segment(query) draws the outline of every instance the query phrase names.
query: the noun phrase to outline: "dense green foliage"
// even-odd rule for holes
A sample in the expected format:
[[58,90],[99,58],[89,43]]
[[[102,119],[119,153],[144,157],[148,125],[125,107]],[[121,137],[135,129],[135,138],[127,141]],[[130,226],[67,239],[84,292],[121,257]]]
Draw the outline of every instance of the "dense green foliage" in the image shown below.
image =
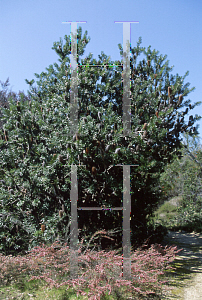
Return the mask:
[[[79,193],[78,198],[78,206],[97,206],[106,205],[107,207],[122,206],[123,167],[109,166],[119,164],[129,165],[138,164],[138,167],[131,167],[131,240],[133,245],[138,245],[152,234],[151,216],[163,194],[160,188],[159,179],[162,172],[177,157],[181,157],[182,144],[179,135],[182,131],[192,135],[198,131],[193,125],[200,116],[190,116],[188,126],[183,117],[201,101],[191,105],[189,100],[183,100],[194,88],[188,89],[189,83],[183,84],[188,72],[183,77],[171,75],[171,69],[165,56],[159,55],[157,51],[140,47],[141,39],[137,42],[137,46],[131,49],[131,118],[133,137],[124,137],[122,133],[122,68],[111,64],[120,65],[119,61],[114,62],[102,52],[97,61],[90,53],[85,59],[80,59],[89,40],[86,32],[82,38],[82,28],[78,28],[78,94],[79,126],[77,134],[72,137],[68,135],[70,131],[70,61],[69,57],[71,46],[69,37],[65,36],[65,45],[62,40],[54,44],[53,48],[60,57],[59,64],[50,65],[46,72],[34,75],[38,78],[37,87],[33,86],[34,80],[28,81],[30,88],[29,96],[31,100],[25,102],[25,96],[21,95],[21,102],[8,98],[9,108],[2,108],[4,123],[0,143],[1,155],[0,159],[1,171],[0,198],[1,202],[0,247],[5,254],[14,253],[35,245],[40,241],[51,243],[57,239],[66,242],[69,235],[70,208],[71,164],[82,165],[77,168]],[[119,229],[120,233],[116,241],[121,247],[122,233],[122,214],[108,211],[78,211],[78,228],[83,230],[79,234],[92,234],[99,229]],[[45,231],[41,233],[41,224],[45,224]],[[103,65],[101,67],[86,66],[89,64]],[[121,45],[119,45],[121,56],[123,53]],[[141,61],[140,56],[145,56]],[[142,135],[137,132],[142,130]]]

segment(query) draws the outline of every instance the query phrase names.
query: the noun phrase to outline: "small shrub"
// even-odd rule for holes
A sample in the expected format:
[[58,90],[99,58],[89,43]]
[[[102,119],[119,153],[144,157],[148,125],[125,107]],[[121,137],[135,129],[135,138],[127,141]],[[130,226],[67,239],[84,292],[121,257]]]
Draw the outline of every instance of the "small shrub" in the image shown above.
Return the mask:
[[[164,275],[164,270],[173,268],[168,264],[173,261],[175,256],[180,250],[176,251],[176,247],[165,247],[165,250],[159,245],[153,245],[148,249],[144,250],[138,249],[133,252],[131,256],[131,280],[126,280],[122,278],[122,256],[118,255],[116,250],[107,252],[103,251],[97,252],[87,249],[81,254],[83,238],[79,248],[79,255],[78,260],[80,265],[79,270],[79,279],[71,280],[69,270],[69,246],[65,245],[63,246],[56,242],[49,246],[42,245],[35,247],[24,256],[13,257],[12,255],[6,256],[0,255],[0,269],[1,267],[0,281],[1,285],[12,280],[16,280],[16,284],[24,276],[30,276],[28,282],[39,279],[44,282],[51,288],[59,288],[63,286],[70,288],[75,288],[77,291],[77,295],[86,295],[85,289],[89,287],[88,299],[102,299],[106,294],[117,293],[117,288],[123,287],[127,287],[127,292],[140,299],[143,297],[149,297],[152,295],[158,295],[162,290],[162,286],[167,282],[159,279]],[[98,233],[106,233],[103,231]]]

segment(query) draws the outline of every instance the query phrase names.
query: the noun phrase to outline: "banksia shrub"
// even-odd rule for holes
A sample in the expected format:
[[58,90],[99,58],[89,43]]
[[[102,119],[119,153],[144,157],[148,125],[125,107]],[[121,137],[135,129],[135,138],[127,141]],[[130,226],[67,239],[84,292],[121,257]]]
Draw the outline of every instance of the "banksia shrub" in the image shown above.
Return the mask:
[[174,103],[173,102],[174,96],[170,95],[172,96],[169,98],[169,103],[170,105]]
[[58,160],[59,158],[59,160],[63,165],[64,161],[62,155],[59,155]]
[[171,92],[172,92],[171,87],[168,87],[168,95],[170,98]]
[[117,148],[115,151],[115,155],[116,154],[120,153],[121,148]]
[[[6,245],[0,239],[0,248],[6,251],[10,251],[10,245],[14,245],[12,251],[16,250],[15,246],[19,239],[17,235],[13,236],[13,224],[11,212],[15,213],[15,218],[27,224],[26,228],[33,228],[22,234],[23,242],[29,247],[28,241],[32,240],[33,246],[37,240],[33,236],[39,225],[38,215],[45,214],[47,227],[45,241],[55,239],[54,231],[58,226],[58,205],[64,203],[66,208],[66,215],[71,213],[69,198],[71,187],[70,177],[71,173],[70,165],[82,165],[88,168],[77,168],[78,182],[80,186],[79,199],[83,199],[89,187],[100,207],[104,199],[111,208],[122,194],[122,184],[123,178],[119,174],[118,168],[108,169],[113,164],[131,165],[136,159],[139,165],[135,168],[131,168],[131,179],[139,171],[138,181],[131,180],[131,241],[135,244],[146,237],[153,211],[161,196],[157,188],[160,174],[166,166],[174,157],[174,150],[180,148],[180,139],[176,138],[175,130],[168,131],[173,126],[178,133],[188,129],[177,124],[176,104],[168,114],[165,102],[171,92],[168,87],[174,87],[175,95],[179,95],[183,90],[186,95],[191,91],[183,84],[184,79],[180,76],[173,77],[168,73],[173,69],[154,52],[139,47],[140,41],[137,46],[130,50],[134,53],[147,55],[144,61],[135,67],[132,59],[131,64],[135,70],[134,79],[131,83],[131,130],[137,132],[147,121],[147,134],[149,139],[143,141],[140,135],[136,134],[126,141],[123,137],[122,72],[122,67],[110,68],[95,68],[90,65],[102,65],[105,57],[105,66],[114,63],[103,54],[99,60],[88,58],[84,62],[80,55],[84,52],[80,29],[78,29],[78,62],[89,67],[85,68],[78,68],[79,83],[78,88],[78,127],[70,136],[71,126],[70,83],[71,69],[68,62],[69,50],[64,53],[65,58],[60,57],[60,66],[53,71],[52,67],[38,76],[37,87],[30,90],[30,96],[33,101],[30,109],[28,103],[20,103],[20,113],[15,103],[10,98],[11,110],[3,110],[3,119],[6,123],[3,128],[10,133],[0,141],[1,152],[0,163],[4,172],[1,177],[7,184],[0,184],[0,200],[2,204],[2,213],[9,216],[2,221],[3,230],[9,231],[11,239]],[[89,218],[80,215],[80,223],[87,226],[87,230],[92,233],[98,226],[106,224],[108,230],[115,224],[120,229],[122,224],[115,214],[106,211],[105,219],[97,223],[97,218],[92,218],[93,226],[89,225]],[[12,177],[16,186],[16,193],[11,197],[5,193],[5,189],[11,182]],[[25,184],[29,193],[19,195],[17,188]],[[27,207],[34,212],[31,218],[26,216],[21,207]],[[166,157],[161,156],[164,145],[169,146]],[[152,173],[150,182],[144,181],[148,173]],[[155,63],[153,68],[146,66],[149,60]],[[63,157],[65,164],[58,163],[59,155]],[[100,147],[92,144],[94,140],[100,140]],[[61,230],[62,238],[67,234],[64,226]],[[78,131],[82,137],[78,142],[79,136],[72,137]],[[150,156],[152,157],[151,164],[145,164]],[[71,45],[67,40],[66,49],[71,49]],[[121,150],[121,156],[116,153],[118,146]],[[18,168],[15,164],[15,158],[19,159]],[[15,127],[17,120],[21,131]],[[57,86],[54,86],[54,79],[57,79]],[[93,171],[92,166],[96,166],[97,170]],[[114,192],[113,198],[107,197]],[[64,77],[66,70],[68,79]],[[47,113],[43,119],[42,113]],[[20,208],[15,204],[20,202]],[[54,49],[59,48],[55,43]],[[115,132],[110,134],[113,127]],[[33,142],[29,143],[32,135]],[[103,79],[99,84],[99,77]],[[161,112],[159,118],[157,110]],[[91,175],[97,173],[96,178]]]
[[181,104],[183,99],[182,93],[180,96],[179,94],[179,104]]
[[106,146],[105,151],[106,152],[108,152],[111,147],[111,144],[110,144]]
[[147,123],[144,123],[143,130],[146,130],[147,126]]
[[44,232],[45,230],[45,225],[43,224],[41,224],[41,231]]
[[147,134],[147,131],[145,131],[142,137],[145,138]]
[[97,174],[96,166],[95,168],[93,165],[92,170],[92,174],[95,175]]

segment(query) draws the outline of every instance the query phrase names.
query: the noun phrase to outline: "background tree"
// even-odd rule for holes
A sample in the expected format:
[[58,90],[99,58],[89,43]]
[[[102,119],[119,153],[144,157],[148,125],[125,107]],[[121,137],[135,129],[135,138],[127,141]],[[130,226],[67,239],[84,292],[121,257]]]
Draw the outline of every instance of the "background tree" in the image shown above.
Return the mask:
[[178,208],[178,218],[175,220],[171,220],[170,223],[176,227],[181,228],[192,231],[192,230],[196,231],[201,232],[202,228],[201,226],[202,212],[202,189],[201,178],[202,174],[201,171],[202,163],[201,165],[202,151],[201,146],[199,143],[199,136],[194,136],[190,139],[189,135],[184,133],[183,150],[182,149],[183,157],[180,161],[177,157],[175,161],[174,161],[168,166],[166,171],[162,174],[160,179],[161,185],[166,195],[164,201],[174,196],[181,196],[182,199]]
[[184,139],[182,143],[182,158],[180,159],[176,158],[171,164],[167,166],[166,170],[161,176],[160,181],[161,188],[162,186],[165,194],[166,194],[163,200],[168,200],[168,199],[176,196],[183,195],[184,191],[184,175],[189,176],[191,169],[197,167],[199,172],[201,168],[201,163],[199,159],[201,151],[201,145],[199,141],[200,137],[196,135],[191,137],[187,133],[183,133],[183,137]]
[[[110,167],[117,164],[138,164],[138,167],[131,167],[131,242],[135,247],[151,236],[154,228],[151,223],[152,214],[162,196],[159,186],[160,175],[176,156],[181,157],[181,144],[179,136],[180,132],[187,132],[191,135],[198,131],[193,125],[199,116],[192,117],[186,126],[183,116],[201,102],[190,105],[190,100],[183,100],[194,88],[188,89],[189,84],[184,84],[184,80],[188,73],[183,77],[170,75],[171,69],[165,56],[159,55],[157,51],[140,47],[141,37],[135,47],[131,49],[131,99],[132,130],[134,137],[124,137],[122,133],[122,68],[119,61],[112,62],[102,51],[97,61],[90,53],[85,59],[80,59],[89,40],[86,31],[82,38],[82,28],[78,28],[78,90],[79,128],[74,137],[69,136],[70,128],[70,58],[70,37],[65,36],[66,44],[61,41],[53,44],[53,48],[59,56],[60,66],[56,63],[48,67],[46,72],[36,74],[38,87],[33,86],[35,80],[27,81],[30,86],[29,96],[33,100],[16,103],[10,99],[10,109],[3,109],[4,129],[8,134],[2,139],[0,144],[2,155],[0,159],[4,181],[0,188],[2,225],[1,246],[7,252],[19,250],[23,247],[34,246],[39,240],[40,225],[46,225],[42,238],[47,242],[53,242],[57,237],[66,242],[70,215],[70,179],[71,164],[84,165],[78,168],[78,183],[79,189],[78,206],[100,206],[104,204],[108,207],[122,206],[123,170],[119,167]],[[116,212],[102,211],[79,211],[78,227],[82,229],[80,233],[89,235],[102,228],[109,229],[117,228],[121,231],[116,240],[120,248],[122,239],[122,215]],[[101,64],[103,67],[92,67],[88,64]],[[185,112],[178,112],[178,108],[186,107]],[[146,57],[138,62],[141,53]],[[121,45],[119,45],[121,55],[123,54]]]

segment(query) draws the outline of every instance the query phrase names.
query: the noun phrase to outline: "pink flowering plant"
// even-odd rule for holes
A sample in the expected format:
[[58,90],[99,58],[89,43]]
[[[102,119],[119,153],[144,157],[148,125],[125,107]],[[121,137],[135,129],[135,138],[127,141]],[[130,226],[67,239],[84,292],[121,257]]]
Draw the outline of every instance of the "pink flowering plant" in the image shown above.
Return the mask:
[[[106,251],[94,251],[87,248],[82,252],[84,238],[79,245],[78,255],[79,270],[77,279],[70,279],[69,262],[70,262],[69,247],[67,243],[63,245],[56,241],[51,246],[43,245],[34,247],[26,255],[13,257],[12,255],[6,256],[0,255],[0,269],[1,267],[0,282],[1,285],[7,284],[13,280],[18,281],[24,276],[29,276],[29,281],[38,279],[46,282],[49,288],[59,288],[67,285],[67,289],[74,288],[78,295],[86,296],[90,299],[102,299],[101,297],[109,293],[109,295],[116,292],[118,287],[127,288],[127,292],[132,294],[133,297],[139,297],[134,299],[144,299],[150,295],[159,295],[162,291],[162,287],[168,282],[162,279],[166,270],[174,268],[169,265],[174,259],[175,255],[181,250],[176,250],[176,247],[163,247],[157,244],[151,246],[149,249],[143,250],[139,248],[132,253],[131,258],[131,280],[126,280],[122,278],[122,256],[117,254],[120,250]],[[104,230],[95,234],[107,234]],[[86,288],[90,289],[87,295]],[[165,289],[171,289],[167,285]]]

